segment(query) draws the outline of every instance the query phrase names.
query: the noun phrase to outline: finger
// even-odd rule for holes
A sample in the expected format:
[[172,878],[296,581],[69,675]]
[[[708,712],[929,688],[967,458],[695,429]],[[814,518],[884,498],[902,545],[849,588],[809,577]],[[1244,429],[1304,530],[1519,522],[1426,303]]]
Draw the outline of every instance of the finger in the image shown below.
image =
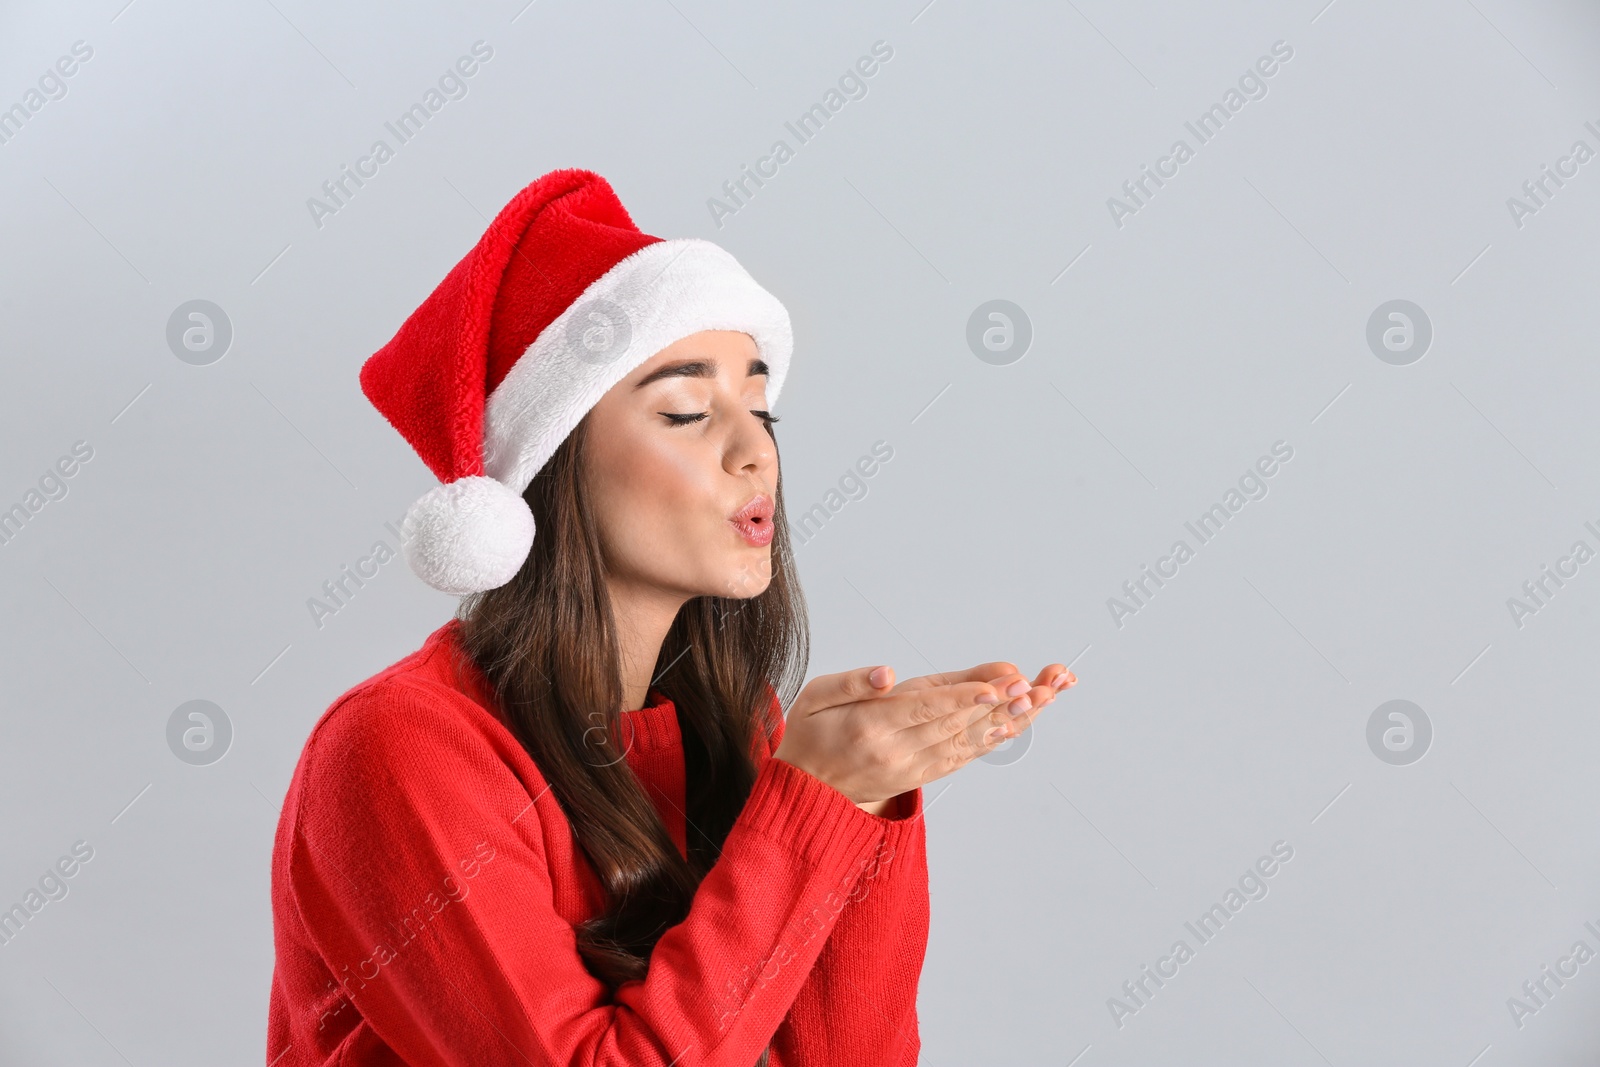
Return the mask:
[[966,682],[955,685],[886,696],[873,703],[873,713],[880,728],[893,736],[892,744],[902,752],[914,752],[981,716],[992,708],[1004,705],[1009,698],[986,682]]
[[1076,676],[1063,664],[1055,663],[1047,666],[1040,671],[1033,684],[1039,686],[1046,686],[1058,691],[1065,688],[1076,681]]
[[[1048,686],[1035,688],[1028,696],[1033,706],[1019,718],[1013,720],[1021,728],[1026,728],[1031,725],[1045,707],[1052,703],[1059,694],[1076,683],[1076,678],[1072,677],[1071,681],[1064,683],[1060,689]],[[996,739],[995,744],[1003,742],[1005,738]],[[1022,702],[1014,700],[1013,705]],[[1020,728],[1014,732],[1020,732]]]
[[936,672],[932,674],[908,679],[894,688],[896,692],[931,688],[968,682],[991,682],[1002,676],[1019,673],[1018,668],[1014,663],[1003,661],[996,661],[975,666],[965,670],[946,672]]
[[[1033,687],[1021,674],[1010,674],[990,683],[972,682],[911,693],[890,695],[893,729],[901,735],[896,740],[909,746],[919,764],[949,757],[950,752],[975,747],[990,727],[1011,722],[1016,716],[1025,715],[1053,699],[1054,691],[1046,687]],[[969,735],[970,744],[947,745],[951,738],[964,732]],[[917,703],[905,704],[899,698],[914,698]],[[939,754],[941,744],[947,749]]]
[[1021,730],[1026,728],[1057,698],[1057,690],[1051,687],[1046,686],[1034,689],[1030,694],[1031,706],[1020,714],[1014,716],[1013,721]]
[[[990,680],[988,684],[994,687],[1001,697],[1000,707],[1011,715],[1022,714],[1045,699],[1046,691],[1053,694],[1053,690],[1036,687],[1019,673],[1013,673]],[[974,715],[967,718],[968,724],[978,716]]]
[[[1026,728],[1028,715],[1013,716],[1000,705],[968,724],[956,724],[958,728],[914,754],[913,763],[919,776],[925,781],[946,775],[997,747]],[[990,737],[990,731],[999,731],[995,737]]]
[[1010,701],[1008,708],[1014,715],[1025,712],[1045,699],[1047,694],[1053,695],[1054,691],[1031,682],[1018,672],[995,680],[991,683]]
[[[852,703],[890,693],[894,677],[893,667],[881,665],[860,668],[835,674],[818,676],[808,683],[803,694],[814,710]],[[874,676],[884,684],[874,684]]]
[[1023,691],[1024,699],[1010,699],[1005,690],[989,683],[966,683],[920,694],[928,702],[918,710],[915,722],[903,727],[897,740],[908,745],[913,752],[922,754],[947,742],[953,737],[978,725],[979,729],[971,735],[974,740],[981,738],[984,728],[1012,721],[1011,707],[1025,704],[1031,708],[1032,702],[1026,699],[1026,680],[1015,674],[1011,679]]
[[1010,722],[1019,728],[1025,728],[1039,715],[1042,710],[1056,699],[1057,691],[1049,686],[1035,686],[1022,696],[1011,701],[1002,708],[1010,717]]
[[1048,695],[1053,696],[1054,690],[1036,686],[1019,673],[1005,676],[992,682],[1006,699],[1002,704],[1002,709],[1010,715],[1016,715],[1026,713],[1046,700]]
[[1023,701],[1016,701],[997,710],[995,715],[970,727],[968,731],[979,755],[985,754],[1031,727],[1034,721],[1055,698],[1055,690],[1044,686],[1042,691],[1049,694],[1033,701],[1030,709],[1019,713],[1011,710]]
[[977,737],[973,739],[973,744],[976,749],[976,755],[981,756],[999,747],[1018,735],[1028,727],[1030,716],[1037,713],[1036,711],[1013,718],[1008,722],[995,725],[981,724]]
[[[1027,692],[1025,699],[1029,705],[1020,709],[1025,712],[1042,707],[1055,699],[1059,692],[1054,687],[1046,685],[1035,685]],[[1014,703],[1023,703],[1020,699]]]
[[[1033,722],[1056,697],[1056,690],[1048,686],[1036,687],[1023,696],[995,708],[992,713],[974,722],[966,728],[970,738],[981,754],[1028,729]],[[992,738],[989,733],[999,727],[1005,731]]]

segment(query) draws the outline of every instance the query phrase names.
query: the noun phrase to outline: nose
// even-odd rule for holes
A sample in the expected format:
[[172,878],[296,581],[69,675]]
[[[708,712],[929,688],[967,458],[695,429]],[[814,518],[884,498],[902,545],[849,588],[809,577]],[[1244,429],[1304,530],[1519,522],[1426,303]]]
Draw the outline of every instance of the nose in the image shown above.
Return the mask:
[[724,464],[729,473],[739,475],[768,472],[776,467],[777,455],[775,442],[763,421],[743,410],[741,416],[734,419],[735,428],[724,445]]

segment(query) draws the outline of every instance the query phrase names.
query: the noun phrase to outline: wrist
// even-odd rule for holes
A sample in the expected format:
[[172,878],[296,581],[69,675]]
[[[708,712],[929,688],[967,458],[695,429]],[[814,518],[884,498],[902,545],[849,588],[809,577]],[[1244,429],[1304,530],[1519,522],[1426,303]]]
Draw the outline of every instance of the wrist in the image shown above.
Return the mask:
[[774,751],[769,758],[787,763],[807,775],[816,779],[828,788],[840,793],[862,810],[872,814],[881,816],[895,809],[897,801],[895,797],[871,802],[858,802],[847,793],[815,771],[795,759],[780,755],[778,751]]

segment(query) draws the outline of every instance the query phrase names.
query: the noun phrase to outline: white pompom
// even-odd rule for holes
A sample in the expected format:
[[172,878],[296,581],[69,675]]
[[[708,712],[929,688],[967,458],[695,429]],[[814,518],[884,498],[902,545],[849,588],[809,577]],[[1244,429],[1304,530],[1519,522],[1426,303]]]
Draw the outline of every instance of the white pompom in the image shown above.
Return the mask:
[[467,476],[431,489],[408,509],[402,524],[405,557],[414,572],[431,587],[457,596],[501,587],[518,572],[532,546],[535,529],[534,517],[522,497],[498,480],[483,476]]

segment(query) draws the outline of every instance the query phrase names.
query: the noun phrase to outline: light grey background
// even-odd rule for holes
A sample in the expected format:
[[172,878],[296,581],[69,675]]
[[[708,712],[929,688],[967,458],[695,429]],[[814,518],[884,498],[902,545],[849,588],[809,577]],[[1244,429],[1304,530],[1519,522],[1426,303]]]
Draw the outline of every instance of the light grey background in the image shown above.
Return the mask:
[[[934,3],[750,5],[684,0],[333,6],[293,0],[8,5],[0,21],[0,106],[11,106],[79,39],[94,53],[0,150],[4,205],[0,507],[11,507],[80,439],[94,456],[0,553],[6,745],[0,749],[0,906],[10,906],[80,838],[95,855],[0,953],[0,1061],[46,1065],[262,1063],[272,957],[268,865],[277,812],[308,728],[339,693],[415,648],[454,608],[394,560],[319,629],[306,602],[379,540],[434,479],[358,391],[357,372],[523,185],[556,166],[605,174],[646,233],[717,240],[791,308],[799,347],[778,412],[790,517],[820,501],[880,439],[894,455],[799,553],[819,673],[889,661],[903,677],[998,658],[1071,662],[1082,683],[1046,710],[1028,739],[928,789],[933,928],[919,999],[925,1064],[1583,1064],[1600,1048],[1600,961],[1591,961],[1519,1028],[1506,1002],[1600,922],[1595,648],[1600,562],[1590,562],[1519,628],[1506,602],[1600,522],[1595,246],[1600,160],[1589,162],[1519,228],[1506,202],[1600,123],[1600,11],[1579,2]],[[480,39],[494,55],[336,214],[315,225],[306,203]],[[1294,57],[1133,216],[1116,226],[1106,202],[1156,158],[1280,39]],[[1294,456],[1136,615],[1115,623],[1107,605],[1278,442]],[[181,362],[165,343],[168,316],[192,299],[215,301],[233,324],[232,348],[208,367]],[[1368,315],[1393,298],[1421,305],[1435,334],[1421,361],[1390,366],[1366,346]],[[1435,731],[1424,759],[1395,767],[1367,748],[1367,718],[1391,698],[1423,707]],[[993,298],[1023,307],[1034,333],[1024,358],[997,367],[967,348],[968,315]],[[234,735],[221,761],[194,767],[167,748],[168,717],[196,698],[224,708]],[[1295,854],[1207,946],[1184,930],[1279,840]],[[806,145],[784,129],[880,39],[894,54]],[[1120,1028],[1106,1002],[1182,937],[1196,955]],[[706,202],[782,137],[796,155],[720,227]]]

